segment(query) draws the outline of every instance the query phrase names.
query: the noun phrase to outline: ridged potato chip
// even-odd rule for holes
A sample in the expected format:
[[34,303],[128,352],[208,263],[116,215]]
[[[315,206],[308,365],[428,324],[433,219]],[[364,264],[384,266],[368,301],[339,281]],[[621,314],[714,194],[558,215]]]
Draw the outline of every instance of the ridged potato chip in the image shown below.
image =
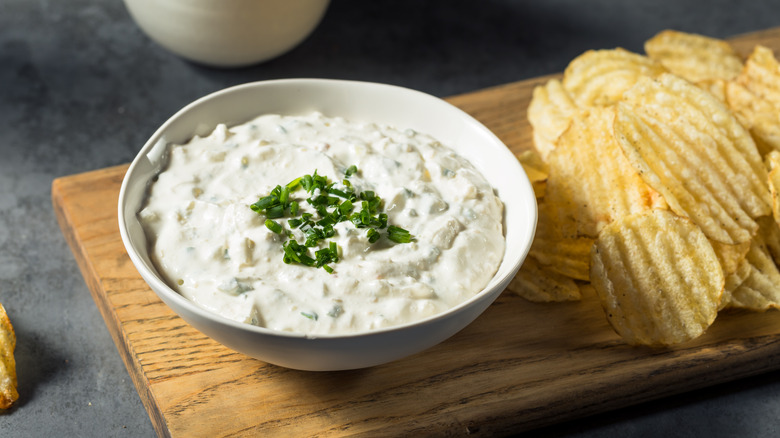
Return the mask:
[[[761,232],[753,240],[749,251],[746,257],[749,267],[749,273],[743,281],[724,296],[725,308],[738,308],[759,311],[763,311],[772,308],[780,308],[780,271],[768,249]],[[777,227],[773,222],[770,226]]]
[[577,301],[581,299],[581,294],[578,286],[570,277],[550,271],[544,266],[540,265],[533,257],[529,257],[524,262],[518,273],[511,281],[508,290],[532,302],[548,302]]
[[573,119],[570,127],[558,140],[556,148],[548,157],[549,173],[545,197],[559,217],[572,217],[574,229],[567,229],[564,222],[562,229],[564,237],[586,236],[595,238],[603,226],[623,216],[652,208],[666,208],[666,204],[658,192],[645,183],[624,155],[614,135],[613,124],[615,113],[613,107],[603,108],[598,107],[580,111]]
[[752,138],[723,104],[707,92],[672,74],[664,74],[655,80],[647,78],[640,79],[619,104],[615,131],[624,152],[633,166],[647,183],[661,194],[674,212],[692,219],[710,239],[729,244],[737,244],[749,241],[758,227],[753,219],[770,213],[771,197],[767,184],[767,173]]
[[773,258],[776,264],[780,265],[780,227],[773,217],[767,216],[758,219],[759,227],[759,231],[758,233],[764,244]]
[[645,51],[650,58],[659,62],[672,73],[695,83],[702,81],[714,79],[722,79],[727,80],[735,78],[742,71],[742,61],[730,44],[725,41],[701,35],[670,30],[663,30],[644,43]]
[[527,117],[533,129],[533,141],[536,149],[543,159],[552,151],[559,136],[568,128],[572,116],[577,109],[576,105],[569,95],[563,88],[559,80],[551,79],[545,85],[535,87],[527,112]]
[[765,154],[772,150],[780,150],[780,66],[771,49],[758,45],[747,59],[741,73],[734,81],[730,81],[727,86],[727,102],[743,125],[748,128],[755,139],[762,153]]
[[529,254],[549,271],[578,280],[588,281],[590,269],[590,253],[594,238],[583,236],[565,237],[562,232],[566,226],[560,222],[561,218],[558,214],[553,215],[550,203],[546,201],[539,204],[538,213],[537,230]]
[[774,151],[767,154],[765,161],[769,170],[768,177],[768,186],[769,186],[772,199],[772,214],[776,222],[780,224],[780,151]]
[[6,409],[10,408],[19,396],[17,389],[17,378],[14,351],[16,344],[16,338],[15,333],[4,307],[0,303],[0,409]]
[[712,79],[700,81],[695,84],[700,88],[708,92],[722,102],[727,102],[727,86],[732,82],[720,79]]
[[773,51],[766,47],[758,45],[747,59],[743,70],[736,80],[736,82],[742,85],[760,98],[769,102],[776,108],[780,108],[780,64],[774,55]]
[[719,310],[723,310],[730,305],[732,297],[732,293],[749,277],[753,269],[753,267],[747,259],[740,260],[737,270],[726,276],[724,289],[719,307]]
[[591,281],[597,292],[610,324],[629,344],[656,345],[674,345],[694,339],[703,333],[716,318],[725,281],[717,256],[705,235],[694,223],[667,210],[650,210],[635,215],[627,216],[605,227],[593,247],[591,263]]
[[725,277],[737,271],[740,265],[745,258],[751,246],[751,241],[749,241],[734,245],[721,243],[721,242],[710,240],[710,242],[722,267]]
[[765,155],[774,150],[780,150],[780,111],[770,102],[761,98],[739,83],[731,80],[725,87],[725,102],[740,122],[751,134],[761,155]]
[[645,56],[634,53],[621,48],[602,50],[591,50],[584,53],[572,60],[565,70],[562,82],[563,87],[572,97],[575,103],[580,107],[599,106],[608,106],[620,100],[624,92],[633,86],[639,78],[644,76],[655,77],[666,71],[661,64]]

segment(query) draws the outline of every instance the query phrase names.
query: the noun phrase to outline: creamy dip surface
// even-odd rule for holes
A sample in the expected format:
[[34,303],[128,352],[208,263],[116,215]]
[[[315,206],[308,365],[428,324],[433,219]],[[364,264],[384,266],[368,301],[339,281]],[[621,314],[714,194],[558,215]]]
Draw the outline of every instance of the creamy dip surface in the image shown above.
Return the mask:
[[[169,145],[167,165],[149,189],[148,199],[138,215],[148,238],[153,261],[170,286],[199,306],[234,320],[277,330],[313,334],[346,334],[392,326],[423,319],[462,303],[481,291],[495,274],[504,254],[503,205],[489,184],[468,161],[426,134],[370,123],[359,123],[315,113],[303,116],[264,115],[234,128],[220,125],[207,137],[195,137],[183,145]],[[384,237],[371,244],[365,230],[346,220],[334,226],[335,235],[322,243],[333,241],[338,245],[339,261],[331,264],[332,274],[321,268],[283,262],[283,242],[292,237],[303,244],[301,230],[293,229],[291,237],[276,233],[265,226],[266,217],[248,207],[273,189],[306,174],[325,175],[340,188],[347,169],[354,164],[359,171],[348,179],[355,191],[373,191],[384,200],[383,210],[388,216],[388,223],[408,230],[415,237],[411,243],[395,243]],[[317,214],[303,199],[310,196],[302,189],[290,195],[300,202],[301,211]],[[283,217],[276,221],[290,229]]]

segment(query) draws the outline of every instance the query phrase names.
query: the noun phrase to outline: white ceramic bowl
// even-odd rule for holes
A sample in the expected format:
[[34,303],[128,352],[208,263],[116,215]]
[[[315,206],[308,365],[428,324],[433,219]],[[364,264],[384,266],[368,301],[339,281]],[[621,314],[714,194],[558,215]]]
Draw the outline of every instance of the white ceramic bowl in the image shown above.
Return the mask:
[[[516,273],[528,252],[534,235],[537,216],[534,192],[519,162],[497,137],[475,119],[445,101],[423,93],[390,85],[347,81],[310,79],[292,79],[251,83],[222,90],[197,100],[176,113],[155,132],[133,161],[124,179],[118,201],[119,226],[123,242],[132,261],[146,282],[168,306],[198,330],[230,348],[267,362],[290,368],[308,370],[338,370],[368,367],[399,359],[430,347],[450,337],[473,321],[496,299]],[[271,330],[233,321],[202,309],[167,286],[150,260],[145,236],[137,216],[150,182],[164,164],[164,152],[167,144],[185,142],[194,135],[208,134],[218,123],[237,124],[267,112],[289,115],[304,114],[317,110],[328,116],[341,116],[354,121],[364,120],[392,125],[400,129],[409,128],[432,135],[472,162],[492,184],[505,205],[506,250],[500,267],[486,288],[471,299],[445,312],[418,322],[356,334],[310,336]]]
[[329,4],[329,0],[124,0],[131,16],[142,30],[154,41],[177,55],[196,62],[219,67],[234,67],[250,65],[274,58],[292,49],[304,40],[319,24]]

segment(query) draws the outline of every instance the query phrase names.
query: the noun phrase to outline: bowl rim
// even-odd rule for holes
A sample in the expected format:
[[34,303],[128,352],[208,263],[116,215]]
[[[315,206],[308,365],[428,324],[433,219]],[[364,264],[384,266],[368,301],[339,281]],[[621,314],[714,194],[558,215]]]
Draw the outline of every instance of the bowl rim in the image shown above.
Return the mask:
[[[447,101],[424,92],[392,84],[355,80],[308,78],[291,78],[255,81],[231,86],[204,95],[187,104],[170,116],[148,139],[134,157],[123,178],[117,203],[119,231],[125,250],[137,271],[149,285],[153,292],[170,307],[167,300],[173,300],[188,311],[202,318],[213,321],[240,331],[247,331],[255,334],[283,338],[300,339],[343,340],[378,336],[435,323],[451,317],[465,307],[473,306],[489,295],[495,295],[491,303],[500,295],[520,268],[528,254],[533,241],[538,219],[538,209],[532,186],[520,162],[504,143],[491,131],[474,117]],[[341,85],[363,87],[381,87],[414,95],[418,98],[438,101],[439,105],[447,106],[494,143],[504,147],[496,151],[505,155],[515,168],[521,181],[526,187],[518,188],[530,195],[528,204],[534,206],[524,213],[532,216],[527,222],[530,228],[527,241],[517,242],[523,245],[520,254],[503,277],[494,285],[498,271],[482,289],[466,300],[441,312],[422,319],[391,326],[351,333],[323,333],[315,334],[281,331],[239,322],[203,308],[175,291],[163,280],[158,272],[149,269],[138,254],[130,238],[124,209],[127,199],[131,177],[147,154],[163,140],[169,127],[193,109],[201,106],[218,97],[250,88],[279,86],[288,84],[312,84],[326,87],[330,85]],[[498,270],[505,261],[508,245],[506,245]],[[509,243],[506,239],[506,217],[504,217],[505,243]]]

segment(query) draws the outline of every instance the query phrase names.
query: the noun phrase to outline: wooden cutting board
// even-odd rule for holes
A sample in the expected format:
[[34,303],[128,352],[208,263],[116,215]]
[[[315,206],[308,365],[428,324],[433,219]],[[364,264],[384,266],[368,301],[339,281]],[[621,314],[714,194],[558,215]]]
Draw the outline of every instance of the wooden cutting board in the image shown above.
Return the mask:
[[[611,330],[597,301],[591,295],[581,302],[561,304],[532,304],[506,291],[479,319],[454,337],[429,350],[394,363],[356,371],[315,373],[290,370],[267,364],[232,351],[207,338],[173,313],[144,283],[127,256],[118,233],[116,203],[126,165],[55,179],[51,189],[57,217],[87,284],[160,436],[180,437],[242,435],[285,436],[490,435],[517,432],[780,368],[780,312],[722,314],[704,337],[678,348],[654,349],[626,346]],[[525,113],[533,87],[548,78],[537,78],[457,96],[447,99],[487,125],[516,153],[531,147],[531,133]],[[733,42],[743,55],[758,43],[780,50],[780,28],[738,37]]]

